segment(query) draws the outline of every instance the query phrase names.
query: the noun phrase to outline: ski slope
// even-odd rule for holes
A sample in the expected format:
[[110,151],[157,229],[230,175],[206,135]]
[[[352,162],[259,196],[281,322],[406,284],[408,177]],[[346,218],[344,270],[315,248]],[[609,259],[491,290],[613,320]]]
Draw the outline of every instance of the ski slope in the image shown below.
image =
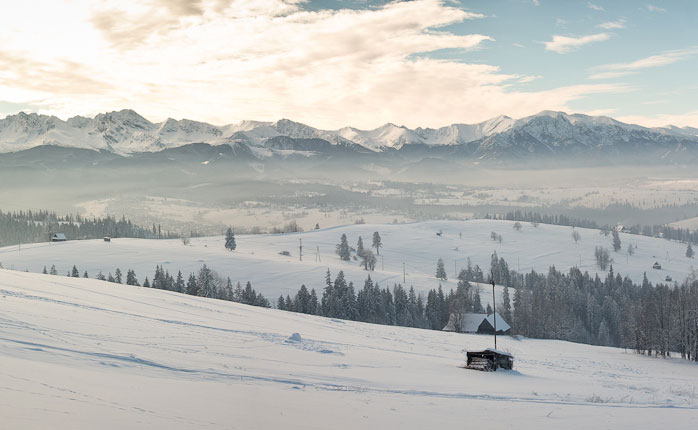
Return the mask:
[[[466,266],[468,257],[486,273],[489,269],[491,254],[496,251],[514,270],[547,272],[552,264],[562,271],[581,263],[581,269],[606,275],[595,266],[594,251],[596,246],[603,246],[611,250],[614,272],[629,276],[636,282],[640,283],[645,272],[652,283],[663,282],[667,274],[680,283],[690,273],[695,260],[685,257],[685,244],[654,238],[620,233],[623,248],[619,253],[612,252],[611,237],[601,236],[598,230],[577,229],[582,239],[576,245],[573,240],[571,227],[540,224],[537,228],[525,222],[521,231],[514,231],[510,221],[471,220],[467,221],[434,221],[405,224],[351,225],[291,234],[240,235],[236,237],[238,248],[232,252],[225,250],[223,237],[193,238],[187,247],[179,240],[114,239],[109,243],[99,240],[33,244],[0,248],[0,262],[6,268],[38,272],[54,263],[60,275],[68,274],[73,265],[93,278],[100,270],[105,275],[119,267],[124,274],[129,269],[134,269],[141,283],[147,275],[151,281],[156,265],[161,265],[175,276],[179,269],[185,276],[198,270],[203,263],[235,282],[252,282],[254,288],[272,300],[280,294],[294,294],[302,284],[321,292],[328,268],[334,277],[341,269],[357,289],[362,287],[367,275],[357,261],[343,262],[335,253],[335,247],[343,233],[347,235],[350,246],[355,247],[359,236],[363,238],[365,248],[370,246],[373,232],[379,231],[383,244],[375,271],[370,272],[372,279],[384,287],[405,281],[419,292],[438,287],[440,282],[435,276],[437,258],[443,258],[450,280],[441,283],[446,290],[456,287],[453,274]],[[492,230],[503,236],[502,244],[489,239]],[[638,246],[633,256],[625,255],[628,243]],[[655,261],[660,262],[664,269],[654,271],[651,267]],[[298,257],[302,239],[303,261]],[[291,256],[280,255],[280,251],[289,251]]]
[[[651,359],[618,349],[560,342],[499,337],[499,347],[516,355],[515,370],[486,373],[463,369],[464,350],[491,346],[491,337],[375,325],[322,318],[131,286],[118,286],[100,281],[0,270],[0,413],[2,428],[111,429],[135,428],[160,429],[257,429],[456,428],[485,423],[496,428],[586,429],[591,428],[633,429],[666,426],[685,429],[698,427],[698,366],[678,359]],[[294,332],[300,335],[301,341],[288,340]]]

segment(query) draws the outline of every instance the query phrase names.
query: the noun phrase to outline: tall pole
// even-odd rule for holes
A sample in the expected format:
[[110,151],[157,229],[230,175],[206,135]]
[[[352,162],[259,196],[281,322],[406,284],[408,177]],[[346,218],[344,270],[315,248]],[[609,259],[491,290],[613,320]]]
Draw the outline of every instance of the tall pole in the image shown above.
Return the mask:
[[496,350],[497,348],[497,332],[496,313],[496,309],[495,288],[495,283],[494,278],[492,273],[491,279],[493,296],[493,309],[494,331],[494,346]]
[[299,256],[301,262],[302,260],[302,252],[303,248],[302,243],[302,238],[300,238],[299,241],[300,242],[299,249]]
[[406,285],[406,275],[405,268],[405,264],[403,261],[403,284]]

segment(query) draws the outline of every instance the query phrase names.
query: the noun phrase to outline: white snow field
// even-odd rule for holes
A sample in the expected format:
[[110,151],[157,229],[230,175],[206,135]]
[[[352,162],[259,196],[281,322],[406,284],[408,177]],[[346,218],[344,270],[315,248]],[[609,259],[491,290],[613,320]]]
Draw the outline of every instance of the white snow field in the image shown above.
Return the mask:
[[[237,250],[230,252],[225,249],[223,237],[193,238],[188,246],[177,240],[115,239],[108,243],[101,240],[72,241],[51,244],[41,243],[0,248],[0,262],[6,268],[36,272],[55,264],[59,274],[66,275],[73,265],[93,278],[100,270],[105,275],[118,267],[125,274],[128,269],[134,269],[141,283],[147,275],[151,281],[156,265],[161,265],[175,275],[180,269],[185,277],[205,264],[235,282],[251,282],[256,290],[273,300],[280,294],[294,294],[302,284],[321,292],[328,267],[333,277],[342,269],[358,291],[369,272],[364,271],[357,261],[343,262],[335,253],[335,247],[344,232],[351,246],[355,246],[360,235],[366,247],[370,247],[373,231],[379,231],[383,244],[375,271],[369,275],[384,288],[403,281],[403,261],[408,285],[413,285],[418,292],[438,287],[440,281],[435,276],[437,258],[443,257],[449,280],[442,285],[447,290],[455,287],[454,271],[465,267],[468,257],[485,272],[489,271],[491,254],[495,251],[508,262],[510,269],[525,271],[533,269],[546,274],[551,264],[563,272],[581,263],[581,269],[605,277],[605,273],[597,269],[594,258],[595,246],[602,246],[610,249],[615,272],[630,276],[635,282],[640,283],[645,272],[652,283],[664,282],[667,275],[681,283],[691,271],[695,260],[685,257],[686,245],[664,239],[625,234],[620,234],[623,248],[617,253],[612,252],[611,236],[603,237],[598,230],[577,229],[581,237],[578,245],[572,240],[572,227],[523,223],[521,231],[513,231],[513,221],[470,220],[466,221],[431,221],[406,224],[352,225],[289,234],[237,235]],[[490,239],[493,230],[504,237],[501,244]],[[627,256],[628,243],[638,246],[633,256]],[[655,260],[663,266],[662,270],[652,270]],[[299,248],[302,238],[303,262],[299,261]],[[289,251],[291,256],[280,255],[280,251]]]
[[[197,429],[359,429],[415,429],[487,427],[530,429],[587,429],[698,428],[698,366],[679,359],[648,358],[618,349],[561,342],[500,337],[499,348],[515,354],[515,370],[490,373],[463,369],[464,350],[492,346],[490,337],[349,322],[246,306],[234,303],[100,281],[0,270],[0,427],[4,429]],[[288,339],[297,332],[301,341]]]

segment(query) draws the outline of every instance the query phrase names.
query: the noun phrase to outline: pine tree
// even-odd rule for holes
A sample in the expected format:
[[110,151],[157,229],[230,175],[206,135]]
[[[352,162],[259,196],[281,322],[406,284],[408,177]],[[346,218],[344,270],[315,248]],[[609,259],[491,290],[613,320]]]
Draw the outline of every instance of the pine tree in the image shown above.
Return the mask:
[[[200,292],[200,289],[195,276],[194,273],[191,273],[188,279],[188,280],[186,288],[186,292],[189,296],[190,295],[198,296]],[[147,282],[147,277],[146,280]]]
[[151,286],[147,276],[146,277],[143,283],[143,287],[148,288],[152,287]]
[[512,321],[511,314],[511,304],[510,300],[509,289],[506,284],[504,287],[502,298],[502,317],[508,322]]
[[42,273],[44,274],[48,274],[46,267],[45,265],[43,268],[43,269]]
[[[178,273],[175,284],[175,291],[179,292],[180,293],[184,293],[186,288],[181,271],[178,271]],[[135,272],[134,274],[134,280],[135,278]]]
[[111,272],[109,272],[107,277],[107,281],[113,283],[115,282],[115,280]]
[[277,309],[282,310],[286,310],[286,303],[284,298],[282,294],[281,294],[278,299],[277,302]]
[[116,283],[122,284],[122,274],[119,268],[117,268],[115,272],[115,276],[114,278]]
[[56,265],[52,265],[49,273],[52,275],[57,275],[57,270],[55,266]]
[[129,269],[127,272],[126,283],[128,285],[138,286],[139,284],[134,271]]
[[214,281],[213,274],[206,264],[204,264],[199,271],[197,279],[197,284],[199,288],[199,294],[204,297],[210,298],[215,297],[216,293],[216,287]]
[[364,249],[363,241],[361,236],[359,236],[357,243],[356,254],[359,258],[363,258],[365,250]]
[[478,286],[475,290],[475,292],[473,300],[473,312],[477,313],[481,313],[484,311],[482,305],[480,292],[480,288]]
[[79,278],[80,276],[79,272],[75,265],[74,265],[71,272],[71,277]]
[[618,252],[621,248],[621,243],[618,231],[614,228],[612,234],[612,238],[613,248],[615,252]]
[[341,260],[345,261],[349,261],[351,259],[349,246],[347,240],[346,234],[342,234],[340,241],[336,248],[336,252],[339,256]]
[[236,249],[236,243],[234,235],[232,228],[228,228],[226,232],[225,244],[225,248],[232,251]]
[[436,278],[441,280],[443,281],[447,280],[447,276],[443,260],[442,258],[439,258],[437,264],[436,274]]
[[380,249],[382,246],[381,238],[378,231],[377,231],[373,233],[372,243],[372,247],[376,248],[376,254],[380,256]]
[[97,280],[104,281],[106,280],[106,277],[101,273],[103,272],[99,271],[96,277]]
[[88,272],[86,271],[84,271],[83,278],[88,278],[89,276],[88,277]]
[[694,251],[690,243],[688,243],[686,251],[685,256],[689,258],[693,258],[694,256]]

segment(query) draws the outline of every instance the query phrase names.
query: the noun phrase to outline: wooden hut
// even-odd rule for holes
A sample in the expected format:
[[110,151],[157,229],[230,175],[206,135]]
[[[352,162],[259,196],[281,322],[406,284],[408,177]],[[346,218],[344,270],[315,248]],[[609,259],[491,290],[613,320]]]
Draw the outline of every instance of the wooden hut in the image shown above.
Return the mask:
[[488,348],[480,351],[467,351],[467,359],[466,368],[484,371],[495,371],[499,368],[510,370],[513,368],[513,361],[514,357],[509,353],[492,348]]
[[60,242],[67,241],[65,234],[61,233],[54,233],[51,237],[51,242]]

